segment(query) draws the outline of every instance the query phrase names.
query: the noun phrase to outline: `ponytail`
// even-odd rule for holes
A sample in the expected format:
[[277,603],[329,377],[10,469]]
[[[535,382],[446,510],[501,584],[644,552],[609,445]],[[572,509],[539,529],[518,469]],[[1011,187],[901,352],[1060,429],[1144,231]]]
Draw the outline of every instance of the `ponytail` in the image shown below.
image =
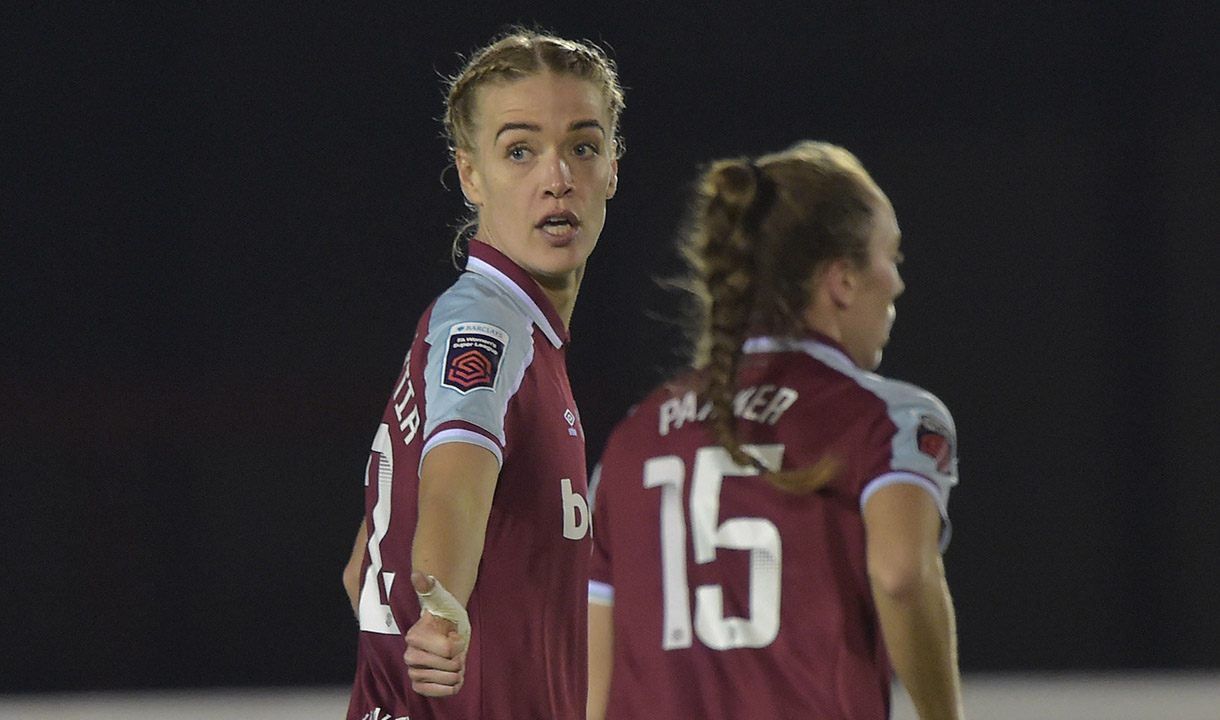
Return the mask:
[[741,348],[749,333],[757,287],[759,221],[774,198],[776,188],[763,169],[746,160],[718,162],[706,175],[703,185],[702,237],[704,245],[701,251],[708,300],[707,396],[711,403],[710,423],[718,441],[739,465],[758,466],[758,461],[742,450],[736,436],[733,409],[735,378],[741,355]]
[[793,492],[810,492],[828,483],[842,468],[842,459],[829,454],[804,467],[784,470],[763,468],[760,462],[743,450],[737,436],[733,405],[742,346],[751,332],[773,335],[802,334],[805,330],[804,314],[811,299],[816,268],[827,261],[842,257],[862,267],[867,265],[868,226],[872,214],[868,200],[877,188],[854,154],[825,142],[802,141],[783,151],[767,155],[754,162],[742,159],[714,162],[699,181],[691,226],[680,244],[691,271],[687,285],[702,303],[695,361],[704,368],[704,394],[710,404],[709,423],[715,438],[739,465],[758,468],[774,486]]

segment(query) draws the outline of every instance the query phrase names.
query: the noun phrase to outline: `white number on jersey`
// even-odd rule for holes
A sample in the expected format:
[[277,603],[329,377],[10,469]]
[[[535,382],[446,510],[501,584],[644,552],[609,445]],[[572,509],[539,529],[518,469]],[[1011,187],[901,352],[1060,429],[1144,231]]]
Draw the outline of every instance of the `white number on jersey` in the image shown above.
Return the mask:
[[[750,551],[749,591],[749,618],[724,617],[723,588],[718,585],[702,585],[695,589],[694,633],[705,646],[718,650],[765,647],[775,640],[779,629],[780,587],[782,552],[778,529],[768,518],[731,518],[719,523],[720,493],[724,477],[757,475],[757,468],[738,466],[723,447],[715,446],[700,448],[696,453],[689,505],[690,530],[695,561],[701,565],[715,561],[717,548]],[[692,629],[686,561],[686,517],[681,506],[686,475],[685,463],[677,455],[649,459],[644,466],[643,486],[661,488],[660,507],[661,558],[664,602],[662,647],[667,650],[691,647]],[[780,467],[784,450],[782,444],[742,446],[768,467]]]
[[[370,562],[362,586],[359,602],[359,624],[362,631],[384,634],[401,634],[388,604],[382,604],[381,597],[389,597],[395,574],[391,572],[381,572],[382,564],[380,545],[386,534],[390,521],[393,463],[392,444],[388,425],[383,423],[379,426],[371,448],[376,454],[378,464],[377,471],[378,493],[372,516],[372,527],[368,529],[368,551]],[[369,465],[373,464],[374,456],[370,453]],[[366,469],[366,479],[372,467]]]

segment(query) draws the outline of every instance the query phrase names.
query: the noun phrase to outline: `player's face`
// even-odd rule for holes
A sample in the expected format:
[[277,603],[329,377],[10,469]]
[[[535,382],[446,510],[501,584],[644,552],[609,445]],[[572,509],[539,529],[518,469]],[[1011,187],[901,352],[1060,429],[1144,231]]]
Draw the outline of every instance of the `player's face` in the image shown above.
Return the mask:
[[905,287],[896,266],[902,261],[899,249],[900,235],[894,211],[887,197],[878,190],[870,202],[873,210],[868,246],[868,266],[858,271],[859,286],[852,303],[847,307],[842,325],[842,342],[856,365],[868,370],[875,369],[880,363],[884,346],[888,343],[890,330],[896,315],[894,301]]
[[609,110],[598,86],[587,80],[545,72],[505,84],[487,84],[478,89],[475,149],[456,152],[459,174],[466,197],[478,207],[478,238],[504,253],[545,287],[563,288],[579,273],[594,248],[604,224],[606,202],[616,192],[617,172]]

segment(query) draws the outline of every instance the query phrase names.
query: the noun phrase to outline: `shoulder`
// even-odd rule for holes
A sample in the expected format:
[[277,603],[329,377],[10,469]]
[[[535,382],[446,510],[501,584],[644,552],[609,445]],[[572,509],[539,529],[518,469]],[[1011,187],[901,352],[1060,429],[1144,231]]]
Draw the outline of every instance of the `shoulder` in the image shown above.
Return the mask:
[[918,385],[886,377],[857,367],[841,353],[824,345],[816,345],[806,349],[809,354],[850,379],[858,390],[850,404],[853,413],[859,413],[857,419],[873,429],[871,437],[887,450],[892,468],[905,470],[933,479],[938,484],[946,488],[957,483],[957,434],[955,424],[949,409],[938,397]]
[[[474,390],[499,390],[496,395],[506,398],[515,392],[521,376],[530,366],[534,357],[533,323],[516,301],[494,282],[469,271],[464,274],[434,302],[424,331],[427,354],[425,378],[440,379],[440,386],[466,396]],[[508,375],[508,381],[497,381],[503,375]],[[424,383],[431,390],[432,383]]]
[[953,419],[947,406],[934,394],[914,384],[877,375],[873,373],[863,373],[858,381],[863,388],[885,403],[891,415],[898,413],[915,413],[932,416],[940,419],[952,429]]
[[912,412],[928,414],[941,418],[952,427],[952,419],[946,405],[933,394],[915,384],[887,377],[859,368],[839,349],[820,342],[807,342],[799,344],[806,355],[819,362],[827,368],[840,374],[858,388],[859,392],[854,394],[860,404],[882,407],[891,415],[900,412]]
[[476,273],[466,272],[434,302],[429,322],[429,334],[432,335],[441,330],[445,330],[458,323],[485,323],[513,335],[530,332],[531,321],[515,299],[495,282]]
[[945,404],[930,392],[913,384],[870,374],[861,383],[884,402],[893,432],[888,443],[892,454],[891,464],[894,470],[912,472],[930,480],[939,488],[939,496],[947,495],[948,489],[958,483],[957,434],[953,418]]
[[697,413],[698,403],[694,386],[690,379],[693,375],[689,373],[655,387],[640,401],[628,409],[624,417],[615,424],[608,436],[599,459],[590,476],[590,498],[604,507],[606,502],[596,500],[612,493],[612,488],[636,476],[636,471],[649,455],[660,448],[661,439],[673,423],[667,422],[664,407],[686,405],[688,410],[670,414],[693,421]]
[[426,330],[427,342],[433,349],[445,348],[445,356],[451,361],[465,356],[469,350],[488,356],[487,360],[499,366],[502,359],[512,366],[527,364],[533,355],[533,322],[515,299],[496,283],[475,273],[467,272],[435,301]]
[[635,455],[642,449],[654,445],[671,432],[699,419],[701,404],[698,394],[700,373],[686,369],[673,378],[655,387],[637,403],[630,408],[625,415],[612,429],[607,441],[603,459],[624,455]]
[[917,440],[931,433],[942,437],[953,448],[956,444],[956,430],[954,421],[948,408],[938,397],[923,388],[911,383],[884,377],[876,374],[862,371],[857,379],[860,386],[883,402],[888,416],[900,433],[914,433]]

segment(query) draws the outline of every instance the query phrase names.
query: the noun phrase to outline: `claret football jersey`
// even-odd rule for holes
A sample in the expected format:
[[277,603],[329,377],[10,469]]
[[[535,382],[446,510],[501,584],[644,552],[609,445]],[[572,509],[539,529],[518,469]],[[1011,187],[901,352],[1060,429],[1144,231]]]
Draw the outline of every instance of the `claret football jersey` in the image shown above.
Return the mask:
[[[348,720],[427,720],[431,718],[584,718],[587,687],[587,584],[590,547],[584,436],[564,365],[567,330],[544,294],[528,274],[490,246],[474,240],[465,273],[425,311],[373,442],[366,475],[366,521],[369,535],[359,607],[360,633],[357,668]],[[484,446],[502,464],[490,514],[478,578],[467,606],[473,631],[463,688],[453,698],[425,699],[412,691],[403,658],[405,633],[421,614],[410,580],[412,542],[417,513],[418,473],[424,454],[448,441]]]
[[698,391],[701,377],[693,372],[654,391],[612,433],[594,478],[594,539],[589,602],[614,606],[614,662],[607,718],[676,717],[727,720],[809,717],[830,720],[888,717],[891,675],[867,575],[862,508],[878,489],[894,483],[910,483],[926,490],[943,516],[942,549],[948,538],[947,498],[958,479],[954,424],[945,406],[925,390],[858,369],[838,344],[821,336],[801,339],[753,338],[745,344],[734,402],[738,436],[766,468],[803,468],[830,456],[838,469],[829,483],[815,493],[795,494],[774,487],[752,467],[739,467],[716,442],[706,420],[710,406]]

